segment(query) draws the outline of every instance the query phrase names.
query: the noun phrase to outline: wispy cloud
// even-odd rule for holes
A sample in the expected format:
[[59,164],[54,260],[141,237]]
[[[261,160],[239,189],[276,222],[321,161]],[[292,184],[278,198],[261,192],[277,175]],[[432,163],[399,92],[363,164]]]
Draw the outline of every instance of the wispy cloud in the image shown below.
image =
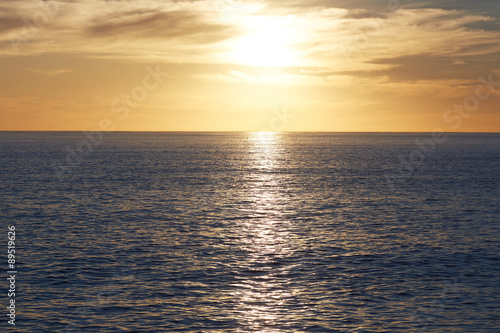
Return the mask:
[[[242,23],[252,22],[251,18],[265,18],[269,21],[284,21],[282,28],[291,31],[289,46],[300,54],[300,66],[319,66],[335,68],[342,66],[342,70],[370,70],[381,69],[383,65],[374,60],[424,54],[455,57],[480,56],[500,52],[500,32],[471,28],[471,24],[482,22],[492,22],[496,18],[461,11],[436,8],[401,8],[392,12],[379,6],[371,7],[364,1],[351,5],[344,1],[331,2],[319,1],[306,4],[295,1],[282,1],[280,5],[258,1],[230,1],[231,15],[238,19],[230,20],[220,15],[224,8],[222,0],[178,1],[131,1],[75,0],[60,3],[57,15],[43,19],[45,23],[21,50],[23,54],[44,53],[73,53],[93,55],[99,54],[119,58],[151,58],[164,59],[168,62],[236,62],[226,55],[235,45],[235,40],[251,32]],[[44,8],[25,1],[9,2],[0,9],[0,52],[10,54],[9,38],[25,29],[34,18],[44,13]],[[252,29],[258,29],[257,22]],[[367,8],[360,9],[361,4]]]
[[55,76],[67,73],[74,72],[74,70],[68,69],[50,69],[46,70],[31,68],[26,68],[25,70],[36,74],[39,75],[46,76],[49,78],[51,78]]
[[197,43],[212,43],[227,39],[235,35],[237,30],[233,27],[208,21],[199,13],[187,11],[172,11],[162,12],[140,11],[129,11],[122,14],[118,17],[111,16],[95,18],[85,29],[89,36],[101,38],[105,37],[120,38],[124,38],[147,39],[152,38],[164,41],[173,38],[181,38],[194,41]]

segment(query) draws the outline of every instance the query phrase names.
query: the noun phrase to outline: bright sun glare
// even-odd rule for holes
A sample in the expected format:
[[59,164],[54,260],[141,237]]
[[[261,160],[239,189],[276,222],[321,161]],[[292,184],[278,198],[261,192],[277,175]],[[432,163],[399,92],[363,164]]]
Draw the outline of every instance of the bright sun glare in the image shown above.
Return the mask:
[[291,47],[293,32],[290,27],[287,27],[287,21],[280,19],[264,17],[251,17],[253,18],[240,24],[249,32],[235,41],[233,56],[236,61],[241,64],[257,66],[291,66],[296,65],[296,56],[294,51]]

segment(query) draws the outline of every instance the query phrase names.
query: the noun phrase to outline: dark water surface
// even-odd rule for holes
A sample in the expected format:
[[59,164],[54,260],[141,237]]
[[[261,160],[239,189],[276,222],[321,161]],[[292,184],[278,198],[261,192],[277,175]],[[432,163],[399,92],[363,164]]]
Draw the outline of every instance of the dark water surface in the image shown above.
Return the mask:
[[[7,283],[3,283],[0,331],[42,332],[500,332],[500,134],[452,134],[435,145],[430,144],[431,134],[341,134],[163,133],[109,133],[91,143],[80,133],[4,133],[0,133],[0,224],[6,249],[7,224],[17,226],[17,258],[16,327],[7,324]],[[415,140],[425,142],[420,149]]]

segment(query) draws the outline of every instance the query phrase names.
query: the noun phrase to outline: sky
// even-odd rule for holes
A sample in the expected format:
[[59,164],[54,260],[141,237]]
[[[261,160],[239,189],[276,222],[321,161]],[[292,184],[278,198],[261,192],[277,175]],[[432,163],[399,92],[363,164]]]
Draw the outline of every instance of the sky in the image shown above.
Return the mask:
[[313,0],[309,1],[211,0],[187,1],[145,0],[68,0],[64,1],[2,0],[0,10],[0,130],[85,131],[96,130],[145,131],[281,131],[500,132],[500,2],[496,0],[435,0],[431,1],[393,0]]

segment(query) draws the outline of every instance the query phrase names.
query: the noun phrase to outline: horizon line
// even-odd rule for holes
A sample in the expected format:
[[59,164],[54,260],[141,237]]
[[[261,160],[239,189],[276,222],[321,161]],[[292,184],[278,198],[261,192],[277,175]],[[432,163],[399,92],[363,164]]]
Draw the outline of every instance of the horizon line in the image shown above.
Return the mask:
[[[131,133],[135,132],[140,133],[275,133],[279,134],[294,133],[392,133],[396,134],[398,133],[402,134],[413,133],[415,134],[420,133],[433,133],[437,131],[262,131],[240,130],[164,130],[116,130],[110,131],[88,130],[0,130],[0,132],[91,132],[114,133],[112,132],[121,133]],[[442,133],[451,134],[500,134],[500,131],[496,132],[486,131],[466,131],[462,132],[446,131],[442,131]]]

